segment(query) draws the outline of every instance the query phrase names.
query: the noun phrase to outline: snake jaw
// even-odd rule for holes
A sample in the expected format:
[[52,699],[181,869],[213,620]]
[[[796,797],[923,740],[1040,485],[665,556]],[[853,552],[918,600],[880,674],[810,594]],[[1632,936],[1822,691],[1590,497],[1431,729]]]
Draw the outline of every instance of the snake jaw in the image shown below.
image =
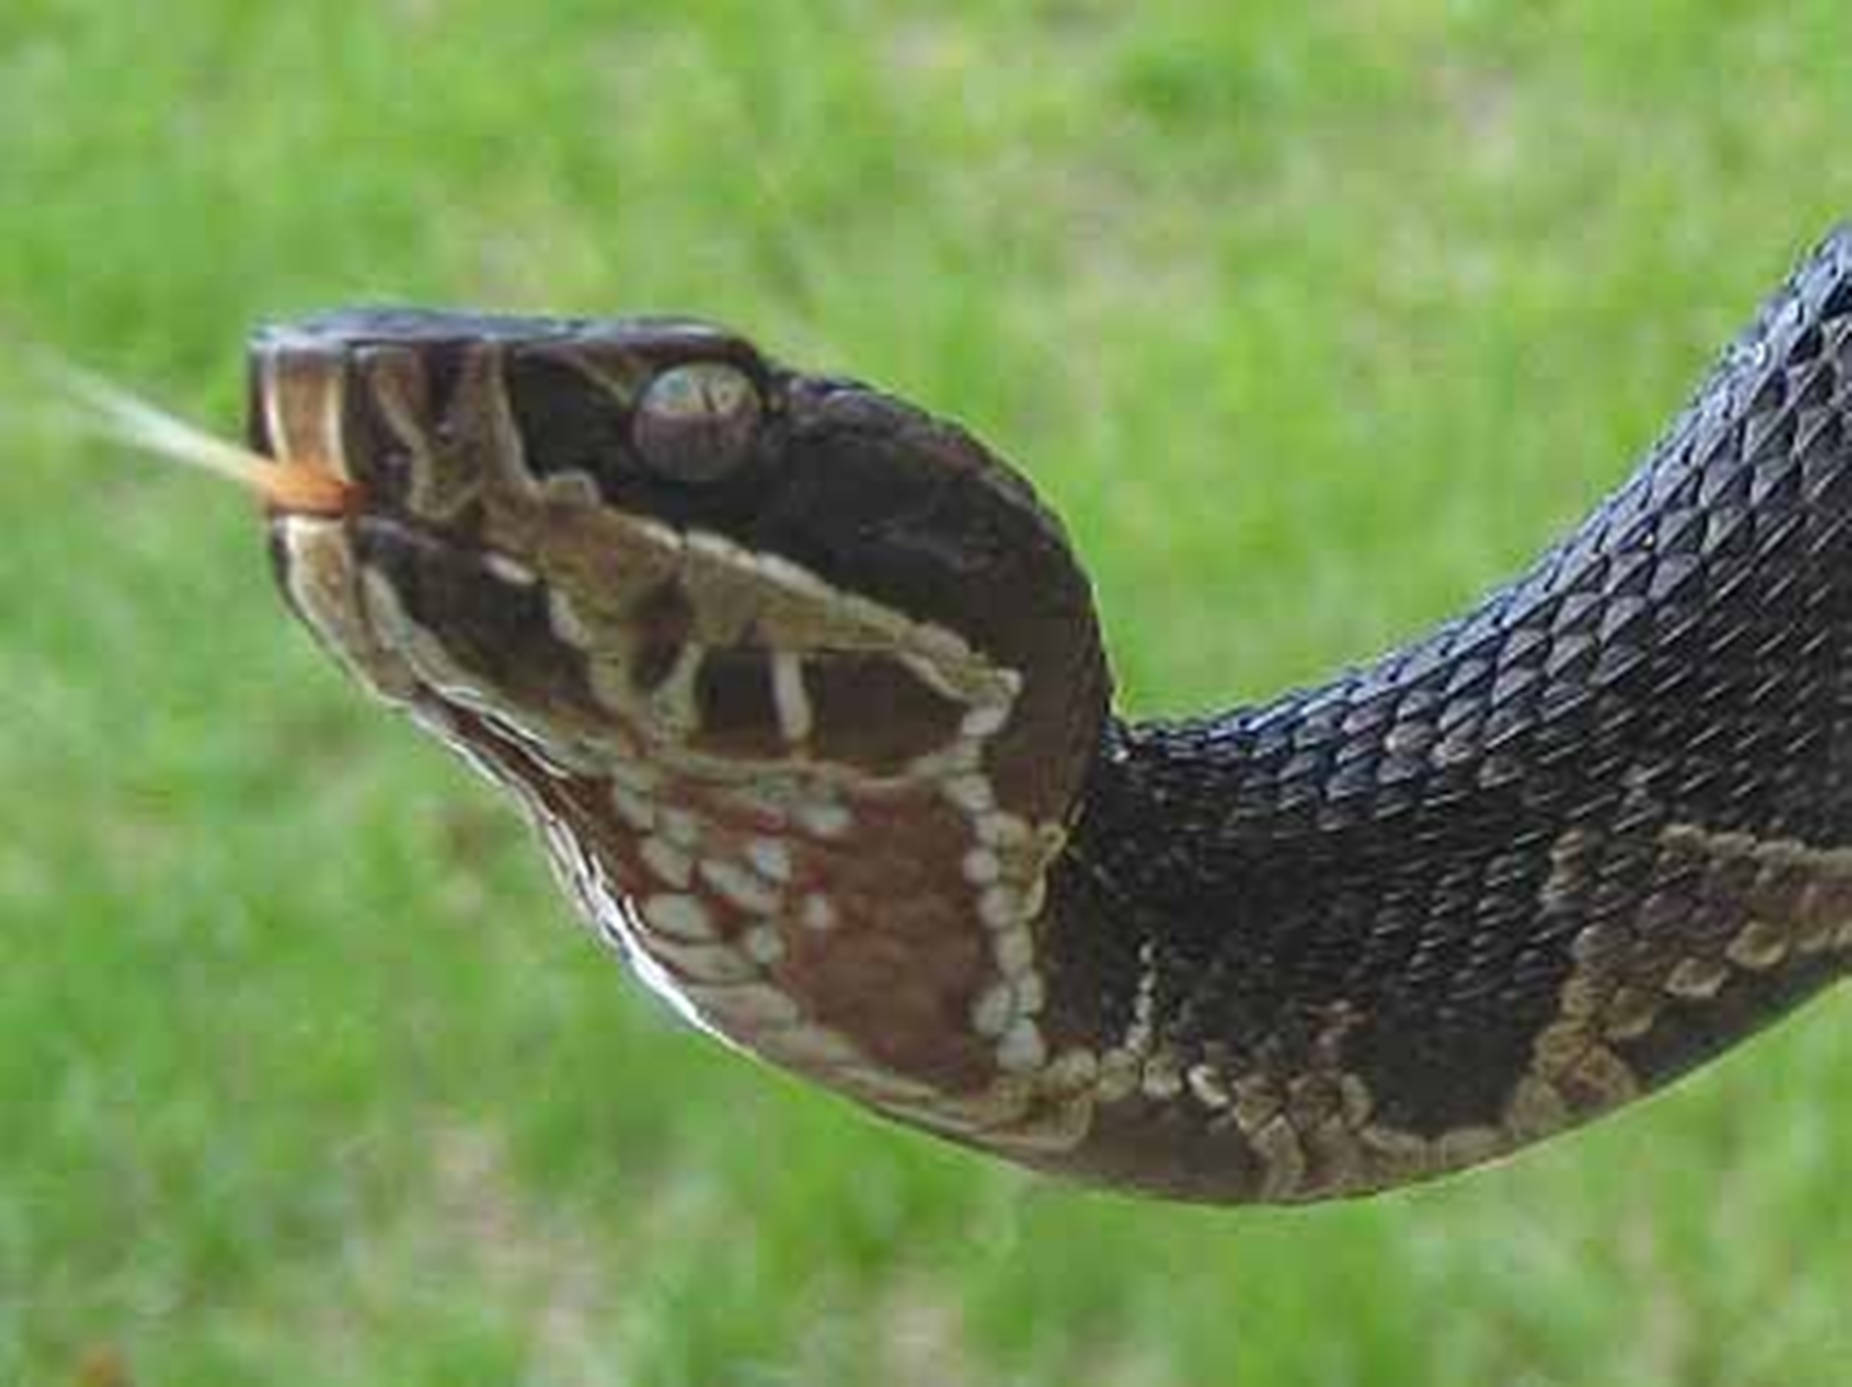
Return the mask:
[[[542,551],[526,558],[463,552],[435,537],[367,517],[340,536],[293,518],[277,528],[282,574],[293,603],[357,673],[524,800],[590,917],[677,1010],[733,1043],[927,1125],[958,1133],[1011,1125],[1031,1112],[1036,1092],[1017,1076],[1044,1067],[1053,1041],[1036,1019],[1048,999],[1033,931],[1059,835],[1025,822],[996,801],[986,747],[1008,729],[1021,678],[980,659],[956,638],[835,597],[831,619],[820,616],[821,581],[694,535],[684,540],[679,571],[631,562],[629,620],[598,624],[549,583],[571,578]],[[674,653],[644,678],[653,612],[663,591],[680,594]],[[758,648],[694,640],[704,620],[731,607],[752,612],[723,626],[774,643]],[[757,674],[760,716],[730,720],[717,669],[734,681]],[[905,724],[839,736],[833,725],[872,699]],[[307,574],[345,567],[346,579],[305,586]],[[332,589],[344,594],[333,613],[317,599]],[[756,603],[727,585],[758,587]]]

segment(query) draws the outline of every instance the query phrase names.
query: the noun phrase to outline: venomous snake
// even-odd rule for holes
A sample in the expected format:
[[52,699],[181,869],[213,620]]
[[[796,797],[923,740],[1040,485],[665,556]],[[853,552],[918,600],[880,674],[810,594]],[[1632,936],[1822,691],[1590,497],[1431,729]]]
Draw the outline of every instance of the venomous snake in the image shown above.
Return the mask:
[[1202,1201],[1301,1201],[1376,1190],[1477,1163],[1595,1116],[1675,1078],[1845,974],[1852,940],[1852,229],[1833,234],[1763,308],[1631,477],[1571,535],[1465,615],[1380,658],[1265,705],[1174,723],[1118,718],[1087,585],[1060,525],[1022,478],[966,433],[866,384],[784,368],[736,334],[694,321],[545,319],[403,310],[351,310],[261,329],[252,341],[250,435],[276,570],[289,604],[346,670],[510,792],[537,826],[561,881],[585,917],[682,1016],[731,1045],[948,1139],[1090,1181]]

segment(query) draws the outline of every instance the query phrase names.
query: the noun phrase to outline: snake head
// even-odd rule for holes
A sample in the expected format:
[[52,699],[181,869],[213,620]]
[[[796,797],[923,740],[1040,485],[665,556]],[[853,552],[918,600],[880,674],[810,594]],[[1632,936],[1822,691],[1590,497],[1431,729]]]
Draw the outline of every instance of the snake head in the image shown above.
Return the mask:
[[330,470],[351,482],[356,499],[345,517],[273,515],[274,550],[286,591],[311,625],[377,692],[459,703],[513,731],[536,753],[579,763],[613,752],[634,758],[671,745],[717,775],[774,762],[839,767],[847,773],[884,777],[1008,724],[1034,732],[999,745],[1005,777],[1030,817],[1059,816],[1092,749],[1107,687],[1087,588],[1057,522],[1020,479],[963,432],[869,388],[782,369],[732,332],[686,319],[543,319],[401,310],[340,312],[261,330],[252,342],[250,440],[257,452]]
[[1061,1044],[1058,988],[1036,970],[1048,868],[1058,853],[1107,716],[1107,676],[1087,586],[1058,524],[1025,483],[963,431],[859,383],[789,371],[724,329],[682,320],[558,320],[362,310],[261,330],[251,348],[250,442],[257,453],[344,479],[349,503],[336,515],[272,508],[272,553],[289,602],[343,664],[523,800],[588,915],[686,1016],[736,1043],[890,1110],[951,1133],[1047,1119],[1036,1080]]

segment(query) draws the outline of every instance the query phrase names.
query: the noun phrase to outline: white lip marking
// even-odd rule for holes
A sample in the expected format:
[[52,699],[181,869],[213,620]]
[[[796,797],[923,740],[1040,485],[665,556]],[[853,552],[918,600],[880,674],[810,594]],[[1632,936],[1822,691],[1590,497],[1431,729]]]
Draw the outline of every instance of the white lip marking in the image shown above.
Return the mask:
[[650,695],[649,702],[659,718],[673,727],[684,729],[698,728],[700,720],[694,692],[695,682],[706,652],[704,646],[692,639],[683,644],[669,673],[658,688]]
[[949,701],[964,702],[966,695],[953,680],[948,677],[933,658],[908,651],[900,653],[899,658],[922,684]]
[[977,848],[966,853],[962,865],[963,875],[967,881],[977,885],[986,885],[996,881],[1000,874],[1001,864],[995,853],[985,848]]
[[982,992],[971,1008],[971,1021],[974,1028],[980,1035],[994,1039],[1002,1036],[1016,1018],[1017,1004],[1014,989],[1006,982],[997,982],[990,985]]
[[597,644],[597,637],[575,607],[570,596],[558,587],[549,587],[547,594],[547,606],[550,628],[559,639],[578,650],[590,650]]
[[836,595],[830,587],[806,569],[776,554],[763,553],[756,556],[757,565],[762,575],[786,590],[804,598],[830,600]]
[[800,827],[820,838],[837,838],[847,832],[853,822],[850,812],[844,805],[831,801],[802,803],[797,810]]
[[774,926],[762,925],[749,930],[742,939],[742,944],[747,954],[758,963],[768,966],[783,957],[785,949],[783,938]]
[[646,795],[660,784],[660,774],[652,767],[643,762],[625,759],[618,759],[611,762],[608,768],[609,775],[613,781],[640,795]]
[[615,810],[626,823],[638,831],[647,832],[655,828],[656,818],[654,807],[647,798],[618,783],[614,780],[610,787],[609,796]]
[[262,358],[261,369],[262,383],[261,390],[266,432],[272,457],[279,462],[288,463],[293,460],[293,450],[283,424],[281,413],[282,390],[279,377],[277,356],[273,353],[265,353]]
[[792,874],[793,866],[790,851],[783,842],[773,838],[760,837],[750,840],[746,846],[746,855],[755,870],[771,881],[780,883],[788,881]]
[[770,1056],[789,1062],[827,1067],[838,1067],[859,1062],[862,1056],[848,1040],[820,1026],[808,1025],[757,1039],[759,1045]]
[[712,921],[700,901],[691,896],[677,893],[653,895],[642,902],[641,911],[644,919],[652,929],[675,938],[700,943],[713,940]]
[[575,469],[561,472],[550,473],[541,481],[542,494],[570,504],[586,507],[595,507],[602,504],[602,496],[595,480],[590,474]]
[[1023,843],[1028,837],[1028,828],[1022,819],[1001,811],[979,813],[976,818],[976,829],[979,839],[986,843],[1007,847]]
[[700,825],[694,815],[680,808],[663,808],[660,816],[663,834],[678,847],[691,849],[698,845],[701,834]]
[[604,936],[617,944],[626,962],[648,989],[662,999],[684,1020],[697,1029],[731,1046],[738,1044],[707,1021],[693,1005],[681,982],[670,974],[639,942],[635,934],[645,927],[633,902],[616,900],[603,888],[592,893],[590,903]]
[[837,922],[836,911],[830,900],[821,894],[811,894],[804,899],[800,913],[801,922],[809,929],[818,932],[824,932],[833,928]]
[[1032,972],[1016,980],[1015,989],[1018,1009],[1026,1015],[1031,1015],[1041,1010],[1045,1000],[1045,989],[1039,974]]
[[1030,933],[1025,927],[1017,926],[1000,933],[995,937],[993,947],[998,968],[1005,976],[1013,978],[1026,973],[1033,964],[1034,944]]
[[804,1019],[801,1007],[788,995],[770,985],[747,983],[732,986],[711,988],[690,984],[688,991],[691,998],[708,1011],[730,1023],[767,1028],[791,1027]]
[[980,897],[978,905],[979,918],[986,927],[993,930],[1005,930],[1023,919],[1020,897],[1009,887],[997,885],[986,888]]
[[693,863],[689,855],[661,837],[649,836],[642,842],[639,852],[647,868],[666,884],[679,888],[686,888],[690,885]]
[[995,803],[990,782],[983,774],[967,773],[948,778],[943,785],[944,792],[956,806],[970,814],[980,814],[991,809]]
[[994,735],[1007,723],[1010,713],[1010,705],[1005,702],[977,706],[963,716],[960,726],[960,733],[968,738],[981,739]]
[[720,858],[703,858],[698,865],[703,878],[731,903],[752,915],[766,915],[775,909],[780,901],[778,892],[755,874],[731,860]]
[[351,480],[342,433],[345,391],[342,375],[333,362],[317,353],[301,359],[314,367],[310,387],[317,390],[319,411],[306,430],[311,436],[302,437],[292,433],[285,407],[285,397],[301,392],[291,390],[282,373],[280,353],[273,351],[264,353],[260,369],[262,405],[272,458],[286,465],[301,460],[346,480]]
[[649,949],[664,965],[677,971],[691,981],[716,985],[738,984],[758,980],[758,967],[730,945],[699,943],[682,943],[660,938],[650,940]]
[[1040,1067],[1046,1059],[1046,1047],[1038,1028],[1029,1019],[1018,1020],[1004,1035],[997,1045],[997,1057],[1000,1067],[1009,1072],[1026,1072]]
[[787,743],[801,743],[809,738],[813,729],[813,709],[804,680],[801,656],[791,651],[780,650],[773,653],[771,661],[772,695],[781,733]]
[[320,421],[321,443],[320,458],[321,464],[340,477],[351,480],[352,474],[345,455],[344,431],[342,425],[346,393],[345,378],[341,372],[335,371],[328,376],[328,388],[322,392],[322,413]]
[[282,520],[279,532],[288,555],[282,571],[293,606],[358,682],[387,702],[400,703],[416,688],[416,677],[403,658],[379,644],[361,607],[361,600],[352,583],[357,564],[343,522],[288,515]]
[[490,551],[483,555],[483,565],[489,573],[504,582],[521,587],[530,587],[537,582],[537,575],[532,569],[518,560],[500,552]]

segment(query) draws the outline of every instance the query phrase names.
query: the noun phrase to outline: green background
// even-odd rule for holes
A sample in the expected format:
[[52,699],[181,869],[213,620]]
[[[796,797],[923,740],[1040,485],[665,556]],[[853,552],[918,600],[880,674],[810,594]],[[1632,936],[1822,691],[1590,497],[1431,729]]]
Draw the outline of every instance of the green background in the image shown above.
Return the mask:
[[[729,321],[793,361],[853,370],[967,422],[1023,466],[1068,518],[1098,585],[1126,705],[1150,713],[1258,696],[1409,635],[1511,570],[1619,479],[1757,299],[1852,200],[1852,13],[1842,0],[1306,3],[622,4],[393,0],[371,5],[9,0],[0,11],[0,321],[219,427],[237,419],[247,325],[331,303],[382,298],[591,312],[681,308]],[[1844,1381],[1852,1348],[1852,1024],[1838,995],[1648,1106],[1490,1171],[1367,1202],[1294,1211],[1181,1209],[1063,1188],[936,1145],[757,1068],[680,1029],[572,924],[513,814],[443,754],[355,694],[279,610],[248,501],[230,489],[73,438],[11,366],[0,370],[0,1383],[208,1384],[1498,1384],[1808,1384]]]

